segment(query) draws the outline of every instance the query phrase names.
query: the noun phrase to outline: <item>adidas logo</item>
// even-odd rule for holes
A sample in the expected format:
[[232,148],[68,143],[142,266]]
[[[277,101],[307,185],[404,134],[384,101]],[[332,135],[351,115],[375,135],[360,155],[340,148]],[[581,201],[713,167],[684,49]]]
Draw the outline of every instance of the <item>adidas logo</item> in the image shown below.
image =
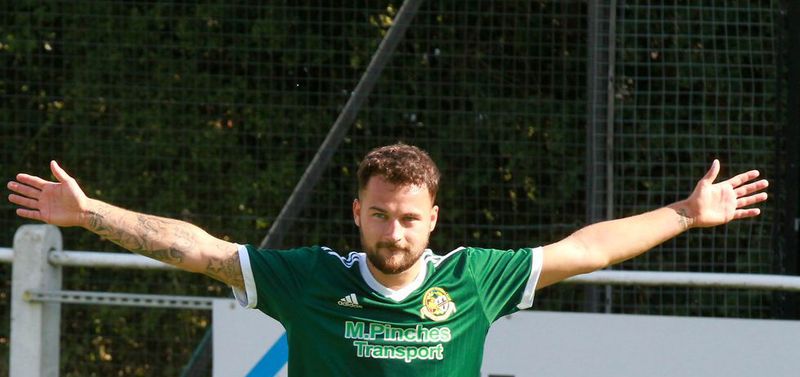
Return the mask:
[[338,301],[338,305],[347,307],[358,308],[362,308],[362,307],[358,302],[356,295],[352,292],[351,294],[342,298]]

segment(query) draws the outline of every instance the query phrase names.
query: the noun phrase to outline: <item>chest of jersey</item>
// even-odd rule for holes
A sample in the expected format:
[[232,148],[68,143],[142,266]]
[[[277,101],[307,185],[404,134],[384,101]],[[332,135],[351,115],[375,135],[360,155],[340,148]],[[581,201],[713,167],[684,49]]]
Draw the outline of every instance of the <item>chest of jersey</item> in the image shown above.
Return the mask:
[[523,298],[533,274],[532,250],[507,251],[475,248],[460,248],[443,256],[437,256],[428,250],[422,256],[425,268],[414,282],[401,291],[392,291],[377,282],[368,270],[366,254],[353,252],[344,256],[322,247],[310,247],[284,251],[247,249],[247,255],[255,287],[248,288],[248,294],[257,297],[255,307],[281,322],[287,330],[289,349],[289,372],[291,376],[478,376],[483,354],[483,346],[490,324],[500,316],[514,312]]
[[468,365],[472,368],[481,361],[483,344],[489,325],[478,301],[478,295],[471,281],[462,277],[457,271],[436,271],[427,278],[422,286],[400,301],[385,297],[369,288],[355,271],[340,269],[341,273],[321,275],[308,282],[319,289],[309,290],[298,309],[298,319],[285,323],[291,344],[296,345],[289,352],[309,353],[327,356],[332,359],[347,360],[360,371],[357,375],[371,371],[384,375],[459,375],[453,371]]

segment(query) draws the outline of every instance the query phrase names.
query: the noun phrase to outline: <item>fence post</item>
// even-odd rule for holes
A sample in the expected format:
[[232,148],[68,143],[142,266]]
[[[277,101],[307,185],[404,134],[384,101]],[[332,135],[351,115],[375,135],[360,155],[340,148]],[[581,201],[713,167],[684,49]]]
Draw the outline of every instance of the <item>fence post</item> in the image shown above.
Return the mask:
[[[586,200],[587,204],[586,225],[614,218],[614,177],[613,173],[614,121],[615,60],[616,20],[616,1],[607,2],[589,1],[587,20],[588,31],[587,56],[587,109]],[[584,287],[583,309],[589,312],[609,312],[611,308],[611,287],[591,286]]]
[[[800,53],[797,49],[797,43],[800,43],[800,24],[796,21],[800,13],[800,4],[795,1],[783,2],[783,26],[784,34],[782,49],[777,53],[785,55],[786,78],[786,105],[781,109],[786,115],[783,133],[777,136],[778,156],[785,158],[779,170],[784,176],[776,197],[781,198],[780,206],[784,212],[776,211],[775,223],[782,229],[781,234],[776,233],[777,256],[774,260],[774,271],[779,274],[800,275],[800,193],[797,189],[800,178],[800,132],[797,127],[800,117],[800,61]],[[785,319],[800,319],[800,293],[776,292],[774,308],[775,317]]]
[[10,345],[10,377],[45,376],[59,376],[60,303],[31,302],[26,292],[33,290],[60,290],[62,282],[61,267],[52,265],[48,261],[49,252],[62,250],[62,237],[58,228],[51,225],[22,225],[15,234],[13,243],[14,257],[12,271],[11,322]]

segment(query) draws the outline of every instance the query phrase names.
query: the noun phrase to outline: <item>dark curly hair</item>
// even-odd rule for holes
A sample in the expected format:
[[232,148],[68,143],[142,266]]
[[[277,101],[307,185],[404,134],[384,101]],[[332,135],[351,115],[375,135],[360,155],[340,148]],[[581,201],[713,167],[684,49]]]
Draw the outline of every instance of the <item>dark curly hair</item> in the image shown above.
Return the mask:
[[431,198],[435,200],[439,186],[440,173],[435,163],[426,152],[417,147],[400,142],[393,144],[376,148],[369,152],[360,163],[357,171],[359,190],[363,190],[372,176],[380,176],[388,182],[397,185],[415,185],[427,187]]

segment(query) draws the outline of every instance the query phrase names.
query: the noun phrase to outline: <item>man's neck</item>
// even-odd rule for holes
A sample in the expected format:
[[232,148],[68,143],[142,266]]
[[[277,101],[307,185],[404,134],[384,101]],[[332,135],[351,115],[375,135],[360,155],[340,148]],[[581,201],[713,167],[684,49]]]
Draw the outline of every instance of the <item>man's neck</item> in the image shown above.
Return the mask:
[[394,274],[386,274],[379,270],[367,259],[367,265],[371,274],[380,284],[387,288],[397,291],[409,285],[415,280],[422,269],[423,263],[424,263],[423,258],[419,258],[413,266],[405,271]]

